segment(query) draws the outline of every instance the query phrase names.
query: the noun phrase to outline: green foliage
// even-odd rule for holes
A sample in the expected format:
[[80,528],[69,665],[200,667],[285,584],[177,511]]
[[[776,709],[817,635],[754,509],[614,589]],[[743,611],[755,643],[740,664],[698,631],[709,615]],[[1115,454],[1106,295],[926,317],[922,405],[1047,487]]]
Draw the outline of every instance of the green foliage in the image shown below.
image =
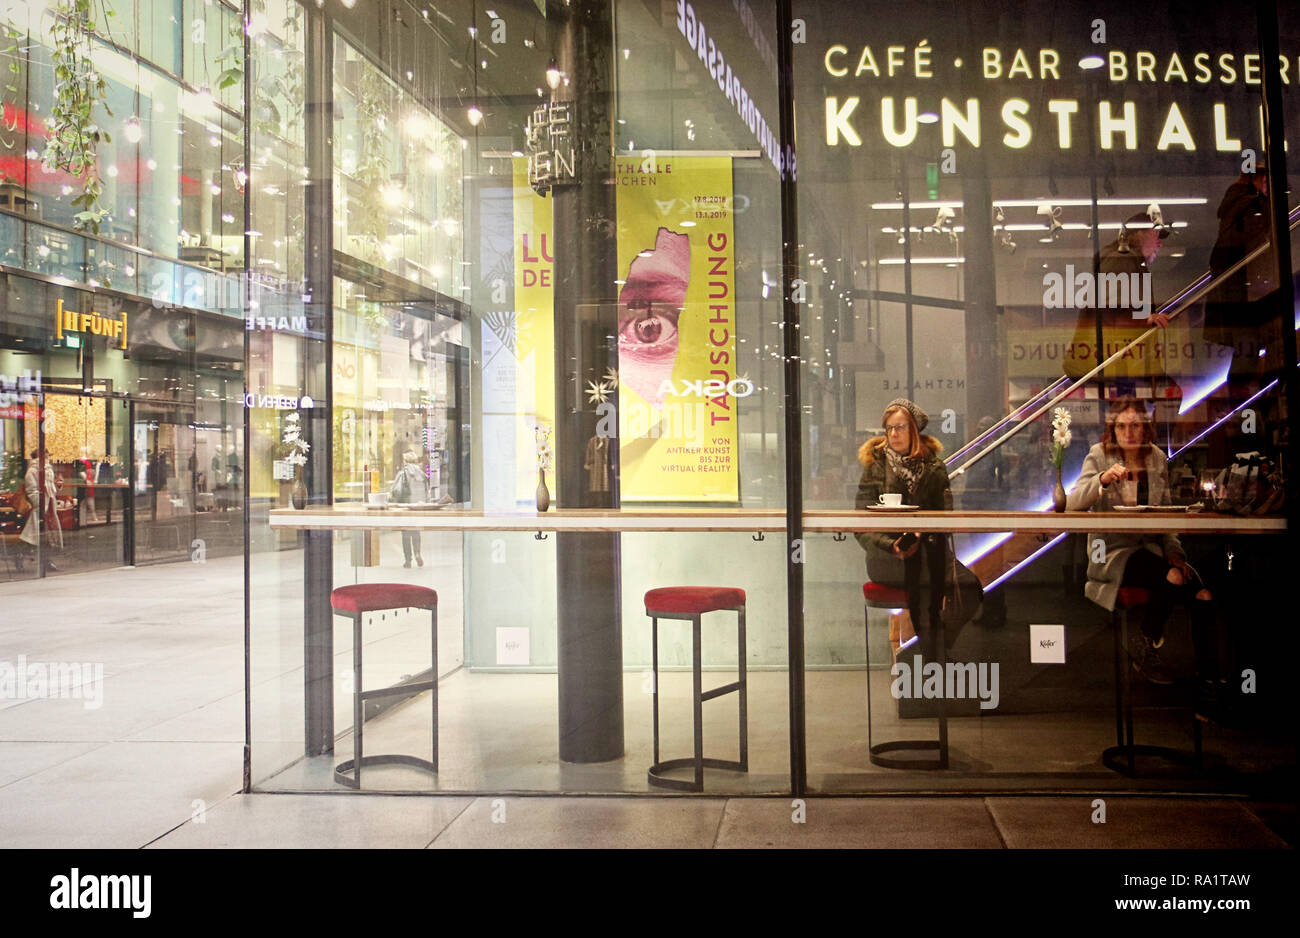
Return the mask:
[[388,216],[383,200],[382,187],[389,177],[388,134],[389,109],[388,98],[390,90],[379,70],[363,60],[357,96],[357,107],[361,138],[357,169],[357,179],[363,188],[360,209],[360,230],[367,260],[378,263],[383,259],[380,250],[388,232]]
[[[0,31],[0,35],[4,39],[3,54],[7,75],[4,85],[4,94],[0,98],[0,112],[3,116],[3,130],[5,134],[12,134],[16,132],[18,124],[18,108],[19,90],[18,83],[22,77],[22,67],[21,63],[25,56],[21,45],[22,35],[7,19]],[[7,149],[13,149],[15,141],[0,134],[0,145]],[[0,173],[0,185],[13,181],[4,173]],[[12,13],[12,7],[7,12]]]
[[48,134],[42,161],[46,168],[65,172],[82,180],[81,192],[70,203],[78,210],[74,216],[74,227],[87,229],[96,234],[109,213],[98,204],[104,187],[97,166],[98,145],[111,142],[111,135],[97,123],[95,111],[100,106],[109,117],[113,116],[106,103],[107,83],[94,67],[91,57],[93,36],[97,27],[93,8],[98,5],[105,19],[115,14],[93,0],[54,0],[51,57],[54,75],[54,99],[47,125]]

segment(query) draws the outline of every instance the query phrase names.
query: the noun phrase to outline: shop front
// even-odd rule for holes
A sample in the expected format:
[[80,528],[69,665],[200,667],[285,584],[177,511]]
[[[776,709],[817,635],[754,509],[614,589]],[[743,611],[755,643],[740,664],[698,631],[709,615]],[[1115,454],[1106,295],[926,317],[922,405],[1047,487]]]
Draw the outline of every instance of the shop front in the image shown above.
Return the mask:
[[[385,0],[385,16],[343,3],[284,5],[249,50],[295,62],[302,80],[278,87],[277,111],[302,120],[249,124],[251,230],[278,233],[275,256],[249,255],[250,274],[268,286],[249,315],[242,404],[247,412],[246,483],[249,778],[252,790],[772,794],[1020,790],[1279,791],[1294,771],[1285,662],[1294,639],[1275,628],[1292,533],[1286,476],[1293,410],[1294,296],[1284,142],[1296,121],[1297,23],[1269,7],[1258,25],[1223,7],[1192,18],[1181,4],[910,4],[595,1],[423,4]],[[137,533],[201,511],[171,492],[198,484],[179,465],[218,479],[224,425],[172,401],[133,404],[119,424],[132,480],[168,480],[130,498]]]
[[6,402],[0,414],[3,437],[3,482],[0,486],[0,526],[7,577],[22,578],[116,566],[186,560],[200,554],[238,554],[242,549],[242,391],[243,323],[237,320],[135,299],[104,289],[83,291],[46,278],[6,272],[0,364]]

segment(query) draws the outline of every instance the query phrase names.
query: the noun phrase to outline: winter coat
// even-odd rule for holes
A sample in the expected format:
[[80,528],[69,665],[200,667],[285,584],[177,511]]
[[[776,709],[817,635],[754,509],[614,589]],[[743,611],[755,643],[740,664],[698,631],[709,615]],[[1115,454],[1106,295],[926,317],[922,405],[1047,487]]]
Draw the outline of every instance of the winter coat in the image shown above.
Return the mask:
[[[916,504],[923,510],[953,510],[953,501],[946,465],[938,456],[941,446],[936,439],[923,434],[921,440],[929,455],[912,498],[907,498],[905,481],[892,471],[885,453],[887,442],[868,441],[859,449],[858,458],[863,470],[855,502],[856,510],[866,510],[869,506],[878,505],[880,494],[895,493],[903,494],[905,502]],[[869,557],[894,557],[892,547],[902,533],[862,532],[855,535]]]
[[390,488],[390,496],[395,503],[425,503],[429,501],[428,481],[421,466],[413,464],[408,464],[398,471]]
[[[1096,326],[1099,315],[1101,320],[1103,345],[1101,358],[1105,359],[1133,340],[1149,327],[1143,318],[1134,318],[1134,311],[1142,314],[1129,295],[1130,306],[1100,308],[1102,283],[1100,276],[1094,286],[1094,307],[1080,310],[1071,347],[1077,352],[1088,352],[1087,357],[1063,359],[1063,373],[1075,380],[1096,366]],[[1136,345],[1110,369],[1129,377],[1152,377],[1164,375],[1163,359],[1157,354],[1162,335],[1158,333]],[[1115,274],[1128,278],[1133,274],[1143,277],[1151,273],[1143,255],[1134,248],[1127,253],[1119,253],[1117,241],[1100,250],[1098,257],[1098,275]],[[1153,314],[1156,307],[1155,299],[1151,297]]]
[[[1087,572],[1086,597],[1109,611],[1113,611],[1128,560],[1136,551],[1144,549],[1168,559],[1185,557],[1185,553],[1177,534],[1134,534],[1104,534],[1105,549],[1104,562],[1090,562]],[[1115,505],[1122,504],[1121,486],[1114,483],[1103,488],[1099,476],[1117,460],[1106,455],[1103,444],[1097,443],[1088,452],[1081,475],[1067,496],[1067,510],[1115,511]],[[1165,457],[1158,446],[1151,446],[1145,460],[1150,504],[1168,504],[1170,500]],[[1094,555],[1090,545],[1089,556]]]
[[[39,473],[38,462],[32,459],[28,467],[23,482],[25,493],[31,509],[20,536],[20,540],[32,546],[37,546],[40,536],[41,530],[39,485],[37,479]],[[57,512],[57,486],[52,466],[47,462],[45,466],[45,521],[48,529],[51,546],[63,547],[62,533]]]

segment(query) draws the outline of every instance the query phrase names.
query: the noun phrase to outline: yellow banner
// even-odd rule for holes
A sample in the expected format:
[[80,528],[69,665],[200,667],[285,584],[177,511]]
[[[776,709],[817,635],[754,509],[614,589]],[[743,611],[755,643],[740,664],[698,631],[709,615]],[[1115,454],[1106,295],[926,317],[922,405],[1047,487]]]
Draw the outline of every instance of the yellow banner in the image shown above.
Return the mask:
[[[516,394],[518,418],[516,422],[516,498],[529,501],[535,496],[538,479],[534,428],[537,424],[554,430],[554,275],[553,206],[550,198],[540,196],[528,185],[526,156],[513,159],[514,283],[515,334],[518,364]],[[556,440],[553,432],[550,438],[552,468],[556,465]],[[548,474],[549,485],[554,489],[553,475]]]
[[736,324],[732,163],[727,157],[628,157],[617,158],[618,267],[621,279],[619,303],[619,389],[621,501],[735,501],[738,497],[738,448],[737,405],[754,387],[735,371]]

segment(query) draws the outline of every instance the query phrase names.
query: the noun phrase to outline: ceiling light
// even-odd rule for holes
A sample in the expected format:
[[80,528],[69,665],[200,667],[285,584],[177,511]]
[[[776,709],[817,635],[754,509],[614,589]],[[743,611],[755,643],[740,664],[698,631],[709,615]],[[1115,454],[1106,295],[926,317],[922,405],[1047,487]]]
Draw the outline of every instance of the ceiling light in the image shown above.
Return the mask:
[[1099,56],[1088,56],[1081,59],[1078,64],[1079,68],[1086,70],[1091,70],[1103,67],[1105,63],[1103,59]]
[[139,121],[137,117],[133,115],[126,122],[124,126],[124,135],[129,142],[134,143],[138,143],[142,137],[142,129]]
[[557,89],[561,81],[562,76],[557,63],[553,57],[549,63],[546,70],[546,77],[547,83],[552,90]]
[[477,105],[471,105],[466,113],[471,126],[477,127],[483,119],[483,113]]

